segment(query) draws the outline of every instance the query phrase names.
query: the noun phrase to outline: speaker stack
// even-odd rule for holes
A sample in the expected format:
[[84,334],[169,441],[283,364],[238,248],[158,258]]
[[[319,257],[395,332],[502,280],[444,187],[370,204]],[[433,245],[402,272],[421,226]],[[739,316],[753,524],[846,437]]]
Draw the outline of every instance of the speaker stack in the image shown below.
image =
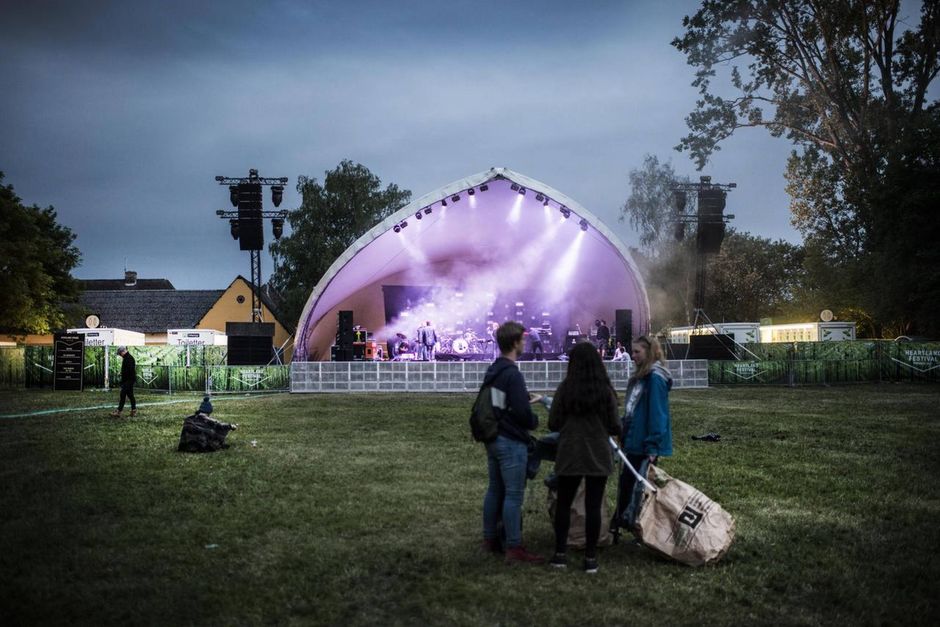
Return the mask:
[[355,334],[353,328],[353,312],[350,310],[340,310],[338,313],[337,329],[335,343],[331,350],[331,359],[334,361],[350,361],[354,360],[353,347],[355,339]]

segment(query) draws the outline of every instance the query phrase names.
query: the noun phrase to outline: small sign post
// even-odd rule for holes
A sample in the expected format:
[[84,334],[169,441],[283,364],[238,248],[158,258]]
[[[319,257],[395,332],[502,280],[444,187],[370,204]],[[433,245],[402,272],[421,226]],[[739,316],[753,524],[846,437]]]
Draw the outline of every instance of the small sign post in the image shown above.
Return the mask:
[[84,355],[84,338],[82,334],[74,333],[55,333],[54,338],[54,363],[53,390],[62,390],[82,391],[83,387]]

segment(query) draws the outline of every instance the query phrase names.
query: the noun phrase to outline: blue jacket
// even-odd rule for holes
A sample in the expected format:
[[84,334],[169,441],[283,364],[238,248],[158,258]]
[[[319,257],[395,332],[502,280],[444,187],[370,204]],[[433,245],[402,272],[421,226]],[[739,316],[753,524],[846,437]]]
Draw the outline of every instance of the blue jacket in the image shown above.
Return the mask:
[[672,451],[671,421],[668,400],[668,394],[672,386],[672,378],[668,369],[658,362],[649,375],[642,380],[632,381],[626,392],[626,398],[630,399],[632,385],[643,385],[643,390],[633,410],[632,420],[628,417],[624,416],[624,439],[623,448],[627,454],[670,456]]

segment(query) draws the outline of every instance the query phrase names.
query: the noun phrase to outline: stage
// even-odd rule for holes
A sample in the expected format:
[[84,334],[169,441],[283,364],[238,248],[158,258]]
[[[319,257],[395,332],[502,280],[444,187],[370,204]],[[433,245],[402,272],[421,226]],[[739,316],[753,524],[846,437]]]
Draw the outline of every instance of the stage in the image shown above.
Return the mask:
[[[291,393],[373,392],[403,392],[414,393],[437,392],[477,392],[490,361],[452,361],[442,362],[408,361],[399,362],[379,361],[374,362],[352,361],[348,362],[292,362],[291,367]],[[553,392],[566,374],[567,361],[524,361],[517,362],[530,390],[538,392]],[[673,376],[673,389],[708,388],[707,360],[675,360],[668,363]],[[631,361],[605,362],[612,383],[620,395],[624,391],[633,366]]]

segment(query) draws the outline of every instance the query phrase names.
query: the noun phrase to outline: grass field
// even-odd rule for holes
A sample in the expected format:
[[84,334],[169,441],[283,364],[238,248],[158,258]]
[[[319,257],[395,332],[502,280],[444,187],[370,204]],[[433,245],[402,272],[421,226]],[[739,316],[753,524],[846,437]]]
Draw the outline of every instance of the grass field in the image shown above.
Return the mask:
[[[0,624],[50,624],[511,624],[564,625],[634,624],[935,625],[940,617],[940,387],[907,385],[855,386],[840,388],[717,388],[672,393],[675,453],[662,467],[714,497],[737,518],[738,535],[729,555],[717,565],[694,569],[669,563],[630,543],[601,550],[599,575],[504,564],[479,552],[481,499],[487,482],[483,450],[469,439],[466,419],[471,398],[465,395],[288,395],[224,398],[216,402],[216,417],[241,425],[229,438],[230,449],[206,456],[175,453],[182,418],[198,406],[198,397],[141,396],[142,414],[134,419],[113,420],[102,407],[114,404],[116,394],[0,391]],[[526,496],[525,535],[528,547],[548,555],[554,543],[541,480],[550,467],[547,463]],[[689,436],[714,431],[723,435],[720,443],[693,442]],[[73,408],[69,412],[8,417],[53,408]]]

